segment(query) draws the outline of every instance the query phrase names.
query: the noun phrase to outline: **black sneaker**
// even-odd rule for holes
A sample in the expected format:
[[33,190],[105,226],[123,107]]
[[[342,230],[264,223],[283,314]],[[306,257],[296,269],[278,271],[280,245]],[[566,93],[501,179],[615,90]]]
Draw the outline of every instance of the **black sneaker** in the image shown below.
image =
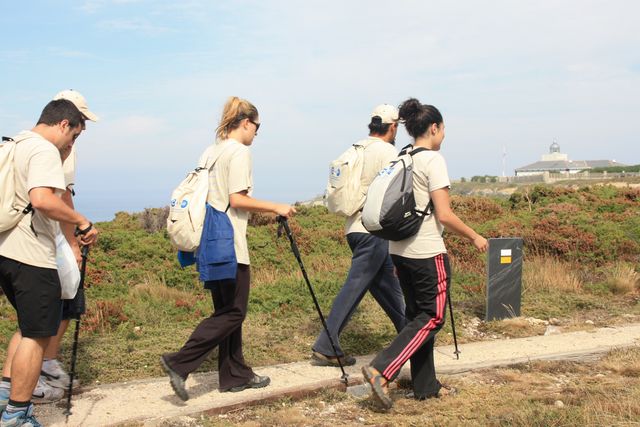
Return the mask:
[[160,359],[161,366],[170,379],[170,383],[173,389],[176,394],[181,400],[186,401],[189,399],[185,386],[185,379],[183,378],[169,366],[164,357],[165,356],[161,356]]
[[244,390],[248,388],[264,388],[270,384],[270,378],[267,376],[262,376],[254,374],[253,378],[247,382],[247,383],[224,390],[220,390],[223,392],[239,392]]

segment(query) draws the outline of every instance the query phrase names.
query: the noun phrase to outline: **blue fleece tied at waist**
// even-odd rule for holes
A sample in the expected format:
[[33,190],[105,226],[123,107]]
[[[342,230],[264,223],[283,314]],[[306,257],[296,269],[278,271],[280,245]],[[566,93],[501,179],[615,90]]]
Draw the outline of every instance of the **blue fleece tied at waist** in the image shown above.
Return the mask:
[[229,218],[226,213],[216,210],[207,203],[204,225],[200,245],[196,253],[197,265],[197,269],[200,275],[200,280],[204,282],[214,280],[235,279],[237,270],[237,262],[234,245],[234,232]]

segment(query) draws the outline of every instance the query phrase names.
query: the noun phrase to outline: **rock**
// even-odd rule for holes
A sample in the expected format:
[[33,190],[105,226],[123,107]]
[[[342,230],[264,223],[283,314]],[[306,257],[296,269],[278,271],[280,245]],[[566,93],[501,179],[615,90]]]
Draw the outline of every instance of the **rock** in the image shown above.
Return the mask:
[[548,321],[531,317],[528,317],[524,319],[530,324],[533,325],[548,325],[549,323]]
[[594,325],[595,323],[591,320],[586,320],[584,323],[588,325]]
[[560,400],[557,400],[554,402],[554,406],[559,407],[557,408],[562,408],[566,405]]
[[355,397],[359,398],[367,396],[371,393],[371,388],[369,384],[367,383],[347,387],[347,393]]
[[559,334],[561,333],[561,328],[557,326],[549,325],[548,325],[544,333],[544,336]]
[[549,324],[555,326],[561,325],[560,324],[560,320],[556,318],[550,318],[549,320]]
[[334,406],[330,406],[321,412],[321,415],[334,414],[338,411],[336,409]]

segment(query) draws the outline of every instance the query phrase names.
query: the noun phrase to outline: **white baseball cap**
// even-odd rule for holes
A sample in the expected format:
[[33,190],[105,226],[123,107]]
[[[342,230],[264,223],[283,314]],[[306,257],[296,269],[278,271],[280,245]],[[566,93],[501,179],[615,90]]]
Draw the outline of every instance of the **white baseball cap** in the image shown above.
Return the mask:
[[398,109],[394,106],[389,104],[381,104],[376,107],[371,114],[371,117],[380,117],[383,124],[388,124],[397,122],[399,118],[399,113]]
[[83,95],[73,89],[69,89],[60,92],[54,96],[53,100],[65,99],[73,103],[78,109],[88,120],[96,122],[100,119],[92,112],[88,108],[86,100]]

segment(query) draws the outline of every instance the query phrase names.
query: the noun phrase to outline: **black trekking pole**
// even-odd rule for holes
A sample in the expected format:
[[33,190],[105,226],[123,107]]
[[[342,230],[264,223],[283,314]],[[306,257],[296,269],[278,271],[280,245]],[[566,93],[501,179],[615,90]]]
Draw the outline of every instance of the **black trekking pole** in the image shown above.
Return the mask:
[[302,261],[300,253],[290,228],[286,217],[281,216],[277,216],[277,220],[279,223],[277,234],[278,237],[280,237],[284,228],[291,244],[292,251],[297,260],[311,295],[325,331],[326,332],[342,373],[341,381],[348,387],[348,375],[345,371],[341,360],[337,353],[336,347],[330,334],[324,317]]
[[[69,376],[69,380],[67,402],[67,407],[64,413],[66,416],[66,422],[72,413],[71,410],[71,403],[73,387],[73,381],[75,374],[80,324],[80,314],[75,312],[75,326],[74,339],[72,349],[72,353]],[[78,288],[78,292],[82,292],[79,298],[84,298],[84,285],[86,269],[87,258],[89,250],[89,246],[83,246],[81,250],[81,255],[82,259],[80,273],[80,282]]]
[[458,348],[456,333],[455,326],[453,311],[450,292],[449,293],[448,291],[447,296],[449,307],[451,320],[452,330],[454,341],[455,350],[454,353],[456,355],[456,359],[459,360],[459,354],[461,353]]

